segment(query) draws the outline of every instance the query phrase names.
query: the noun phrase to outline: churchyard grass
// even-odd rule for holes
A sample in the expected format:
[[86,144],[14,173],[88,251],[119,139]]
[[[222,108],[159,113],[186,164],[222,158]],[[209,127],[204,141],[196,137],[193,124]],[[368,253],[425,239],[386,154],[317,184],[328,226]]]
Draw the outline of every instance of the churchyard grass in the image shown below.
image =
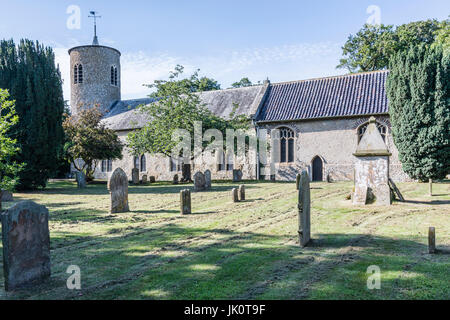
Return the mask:
[[[247,200],[232,204],[231,190],[243,183],[213,182],[211,190],[203,192],[192,192],[192,215],[180,215],[180,190],[188,188],[193,191],[193,185],[173,185],[159,182],[149,185],[129,185],[130,212],[109,214],[110,198],[105,184],[88,185],[86,189],[77,189],[75,181],[50,182],[46,191],[15,194],[15,200],[33,200],[48,207],[50,214],[51,255],[52,279],[39,286],[8,293],[4,291],[3,268],[0,268],[0,299],[450,299],[450,181],[433,184],[434,197],[428,196],[428,183],[398,183],[399,188],[408,202],[404,203],[395,202],[389,207],[364,206],[356,207],[345,197],[353,188],[352,182],[311,183],[311,231],[312,243],[307,248],[300,248],[298,241],[297,191],[295,182],[245,182]],[[66,288],[67,268],[71,265],[78,265],[81,270],[81,290],[70,290]],[[381,271],[381,289],[367,289],[367,267],[377,264]],[[438,254],[428,255],[427,233],[430,226],[435,226]],[[13,203],[3,203],[4,209],[10,207]]]

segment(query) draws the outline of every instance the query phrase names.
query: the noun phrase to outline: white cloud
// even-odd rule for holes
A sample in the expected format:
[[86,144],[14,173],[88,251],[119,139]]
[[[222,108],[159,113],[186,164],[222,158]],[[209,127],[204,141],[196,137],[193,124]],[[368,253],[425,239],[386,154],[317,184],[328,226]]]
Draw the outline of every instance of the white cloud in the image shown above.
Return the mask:
[[[146,97],[151,91],[142,84],[150,84],[157,79],[165,79],[178,63],[185,67],[185,74],[189,75],[197,68],[201,68],[201,74],[216,79],[225,88],[235,81],[245,76],[255,82],[264,79],[268,76],[273,81],[288,81],[340,74],[344,73],[335,69],[341,53],[340,44],[330,42],[323,42],[319,43],[307,43],[269,47],[260,47],[241,50],[230,50],[219,55],[184,57],[184,58],[168,53],[149,53],[144,51],[124,52],[121,59],[122,75],[122,99]],[[64,96],[66,100],[70,100],[70,70],[68,48],[59,46],[54,49],[57,63],[59,63],[64,83]]]

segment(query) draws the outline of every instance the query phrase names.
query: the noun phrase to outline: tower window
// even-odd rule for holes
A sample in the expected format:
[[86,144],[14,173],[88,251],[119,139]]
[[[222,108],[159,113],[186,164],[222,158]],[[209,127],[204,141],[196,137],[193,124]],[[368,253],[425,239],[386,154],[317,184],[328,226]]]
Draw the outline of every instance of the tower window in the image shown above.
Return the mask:
[[117,86],[118,84],[118,70],[116,66],[111,66],[111,85]]
[[83,82],[83,68],[81,64],[76,64],[74,67],[74,84],[82,84]]

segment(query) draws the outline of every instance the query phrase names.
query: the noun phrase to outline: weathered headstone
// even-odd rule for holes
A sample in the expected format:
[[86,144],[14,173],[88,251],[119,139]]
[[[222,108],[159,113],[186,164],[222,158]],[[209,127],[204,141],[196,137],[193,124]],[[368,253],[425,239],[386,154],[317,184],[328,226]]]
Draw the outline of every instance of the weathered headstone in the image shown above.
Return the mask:
[[50,277],[51,272],[50,265],[50,242],[48,222],[48,211],[46,207],[35,203],[31,201],[21,201],[1,214],[2,225],[3,257],[3,263],[6,291],[14,290],[23,286],[40,282]]
[[139,169],[135,168],[133,168],[132,171],[132,183],[136,185],[139,184]]
[[310,240],[310,181],[307,171],[302,171],[299,184],[298,201],[299,227],[299,231],[298,232],[299,236],[300,244],[303,247],[307,246]]
[[179,178],[178,174],[175,174],[173,178],[173,184],[175,185],[179,183]]
[[296,190],[299,190],[299,186],[301,174],[297,174],[296,179]]
[[185,189],[180,191],[180,208],[181,214],[191,214],[191,193],[189,189]]
[[11,192],[4,190],[0,190],[0,201],[3,202],[8,202],[13,201],[13,194]]
[[233,172],[233,182],[240,182],[242,179],[242,175],[243,177],[242,171],[239,169],[234,169]]
[[156,180],[155,176],[150,176],[150,183],[155,183],[156,181]]
[[75,173],[76,177],[77,187],[80,188],[85,188],[86,186],[86,175],[82,172],[78,171]]
[[372,201],[377,205],[390,205],[392,200],[388,179],[389,179],[389,156],[391,155],[378,130],[376,124],[376,119],[371,117],[366,130],[360,141],[354,154],[356,158],[354,179],[355,189],[353,199],[353,204],[357,205],[366,204]]
[[211,172],[210,170],[206,170],[204,174],[205,176],[205,189],[207,189],[207,190],[211,188]]
[[245,201],[245,185],[240,185],[239,188],[239,200],[241,201]]
[[148,178],[147,175],[143,175],[142,178],[142,184],[146,184],[148,182]]
[[237,188],[233,188],[232,191],[232,201],[235,202],[239,202],[238,191],[238,189]]
[[205,175],[201,172],[199,171],[195,173],[194,178],[194,191],[201,191],[205,190],[206,181],[205,179]]
[[129,211],[128,194],[128,178],[125,172],[121,168],[117,168],[110,177],[108,181],[108,190],[110,191],[111,199],[111,204],[110,213],[114,213],[127,212]]
[[436,250],[435,239],[435,228],[433,227],[429,227],[428,239],[429,251],[430,254],[434,254]]

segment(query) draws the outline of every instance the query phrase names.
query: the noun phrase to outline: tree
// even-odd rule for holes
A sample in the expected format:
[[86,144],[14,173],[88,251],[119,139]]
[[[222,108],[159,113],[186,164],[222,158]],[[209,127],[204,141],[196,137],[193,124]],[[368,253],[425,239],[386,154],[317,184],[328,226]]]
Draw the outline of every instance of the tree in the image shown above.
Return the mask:
[[122,155],[123,145],[116,133],[112,130],[107,128],[105,124],[101,121],[103,115],[98,104],[90,108],[86,108],[82,110],[75,116],[70,116],[64,121],[63,125],[68,141],[65,147],[70,158],[76,169],[85,173],[88,181],[93,180],[95,171],[99,160],[112,159],[110,160],[122,159]]
[[[202,122],[202,134],[209,129],[216,129],[224,133],[226,129],[244,129],[248,128],[248,120],[244,115],[237,116],[233,114],[230,120],[226,120],[215,115],[201,103],[200,96],[178,79],[183,74],[183,67],[179,65],[170,74],[168,81],[161,80],[157,80],[149,87],[157,90],[150,96],[158,100],[148,105],[142,105],[137,109],[151,119],[142,129],[131,132],[127,138],[127,144],[134,155],[146,153],[156,154],[158,153],[170,157],[178,144],[178,141],[172,139],[173,133],[180,129],[185,130],[192,136],[194,132],[194,123],[198,121]],[[202,141],[202,151],[210,144],[206,141]],[[193,150],[194,144],[193,138],[191,141],[191,150]]]
[[399,158],[403,165],[403,169],[410,177],[424,181],[431,179],[442,179],[450,172],[450,161],[450,54],[444,54],[442,45],[430,46],[422,44],[412,47],[406,51],[401,51],[394,56],[390,64],[390,72],[387,82],[387,92],[390,108],[390,119],[392,123],[392,132],[394,140],[399,152]]
[[251,81],[250,81],[248,77],[244,77],[239,81],[232,84],[232,87],[235,88],[246,87],[251,86],[253,85]]
[[12,40],[1,40],[0,45],[0,88],[6,88],[15,102],[15,107],[19,120],[9,131],[10,138],[17,140],[20,150],[15,156],[15,162],[24,163],[23,169],[19,173],[17,189],[35,189],[41,187],[45,187],[48,179],[56,170],[59,165],[59,156],[63,147],[63,139],[62,116],[64,108],[64,103],[62,91],[62,82],[59,70],[55,65],[54,53],[51,48],[42,45],[29,40],[23,40],[16,46]]
[[17,175],[22,166],[13,160],[14,156],[19,150],[16,144],[16,140],[12,139],[8,136],[9,131],[18,121],[18,117],[15,112],[14,102],[8,100],[9,94],[7,90],[0,89],[0,211],[1,209],[1,198],[3,190],[12,191],[17,182]]
[[[144,86],[151,88],[157,88],[161,92],[168,90],[165,86],[171,86],[173,81],[177,81],[177,85],[183,88],[187,91],[192,93],[194,92],[209,91],[216,90],[220,90],[221,88],[220,84],[216,80],[207,77],[203,77],[199,78],[198,72],[199,74],[200,69],[198,69],[188,78],[174,80],[172,77],[172,82],[168,83],[167,81],[161,80],[157,80],[152,84]],[[183,74],[184,67],[177,64],[176,69],[180,69],[180,74]],[[155,96],[161,96],[158,92]]]
[[366,24],[358,31],[356,35],[350,35],[346,43],[342,48],[343,52],[343,56],[337,68],[345,68],[352,72],[360,72],[373,71],[387,69],[389,64],[389,59],[394,56],[397,52],[406,50],[412,45],[424,44],[429,45],[433,44],[439,32],[444,25],[436,20],[428,20],[424,21],[419,21],[401,25],[396,28],[392,25],[372,25]]

